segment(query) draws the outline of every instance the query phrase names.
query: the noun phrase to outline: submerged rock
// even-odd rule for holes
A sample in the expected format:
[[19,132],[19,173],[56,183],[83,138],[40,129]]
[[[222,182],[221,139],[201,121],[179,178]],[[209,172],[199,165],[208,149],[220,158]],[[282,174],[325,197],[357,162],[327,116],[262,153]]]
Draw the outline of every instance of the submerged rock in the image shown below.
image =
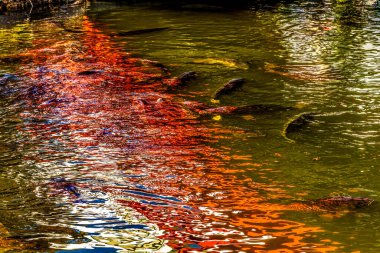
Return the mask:
[[213,99],[217,99],[221,96],[227,94],[228,94],[240,88],[245,83],[245,79],[243,78],[235,78],[237,79],[233,79],[226,83],[224,86],[217,90],[213,97]]

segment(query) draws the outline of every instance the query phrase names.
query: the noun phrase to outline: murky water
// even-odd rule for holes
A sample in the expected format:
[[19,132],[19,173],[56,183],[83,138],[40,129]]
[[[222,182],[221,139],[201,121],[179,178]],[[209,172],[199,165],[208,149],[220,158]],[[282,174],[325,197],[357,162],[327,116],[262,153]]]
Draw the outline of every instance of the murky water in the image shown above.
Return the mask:
[[[379,201],[379,104],[379,13],[369,7],[361,10],[366,18],[354,25],[337,21],[338,10],[326,5],[309,2],[305,4],[284,5],[262,10],[216,11],[197,6],[196,11],[188,8],[174,10],[145,6],[119,6],[108,3],[93,3],[85,9],[63,9],[49,17],[31,20],[15,16],[1,17],[0,42],[0,151],[0,251],[31,252],[176,252],[355,252],[379,252],[380,245],[378,204],[355,211],[334,211],[312,210],[299,202],[335,195],[363,196]],[[185,101],[199,101],[209,107],[275,104],[292,109],[237,115],[214,114],[201,116]],[[314,120],[297,131],[284,135],[284,127],[291,118],[303,112],[314,112]],[[212,96],[228,79],[244,77],[247,81],[240,90],[213,100]],[[175,76],[190,70],[198,72],[197,79],[182,87],[170,88]],[[140,30],[162,28],[155,31]]]

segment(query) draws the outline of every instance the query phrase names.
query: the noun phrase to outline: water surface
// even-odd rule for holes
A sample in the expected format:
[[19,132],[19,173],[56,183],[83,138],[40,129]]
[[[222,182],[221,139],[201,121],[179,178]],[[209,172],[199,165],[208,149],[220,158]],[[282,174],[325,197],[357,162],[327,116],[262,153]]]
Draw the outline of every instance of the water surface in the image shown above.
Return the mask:
[[[379,44],[378,13],[370,8],[364,10],[369,20],[350,25],[339,22],[332,6],[314,3],[287,5],[265,10],[244,10],[228,12],[159,9],[146,6],[117,6],[112,4],[96,3],[84,9],[61,11],[51,17],[7,23],[0,29],[0,74],[14,74],[1,85],[0,166],[1,173],[0,218],[3,248],[39,252],[94,251],[105,252],[130,251],[155,252],[181,251],[239,252],[378,252],[380,219],[377,205],[351,212],[314,212],[293,203],[329,196],[344,195],[369,197],[378,200],[379,122],[378,48]],[[211,106],[271,104],[293,107],[292,110],[249,115],[213,115],[202,118],[185,106],[183,101],[199,101]],[[282,131],[288,119],[302,112],[315,112],[315,120],[298,131],[284,138]],[[244,77],[247,81],[241,90],[215,101],[210,98],[222,84],[235,77]],[[175,76],[190,69],[198,72],[198,78],[187,86],[168,91],[165,85]],[[123,36],[118,33],[153,28],[167,28],[160,31]],[[92,74],[82,74],[86,70],[92,70]]]

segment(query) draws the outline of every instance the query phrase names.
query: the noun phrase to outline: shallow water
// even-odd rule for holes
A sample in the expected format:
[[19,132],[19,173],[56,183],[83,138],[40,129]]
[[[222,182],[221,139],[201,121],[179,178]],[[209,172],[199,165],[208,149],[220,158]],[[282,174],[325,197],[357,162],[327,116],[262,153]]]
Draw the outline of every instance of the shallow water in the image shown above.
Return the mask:
[[[161,9],[148,6],[122,6],[99,2],[82,9],[64,9],[48,17],[27,20],[11,17],[0,25],[0,74],[4,75],[0,89],[0,183],[0,247],[6,250],[41,252],[119,252],[209,251],[214,252],[378,252],[380,248],[378,204],[356,211],[311,211],[298,202],[329,196],[342,195],[369,197],[378,202],[380,189],[378,185],[380,97],[378,79],[379,16],[372,8],[362,10],[369,19],[358,24],[345,24],[337,21],[335,10],[312,2],[277,7],[263,10],[242,10],[230,12],[203,11]],[[213,107],[258,104],[275,104],[294,108],[286,111],[241,115],[215,114],[201,117],[187,106],[183,101],[199,101]],[[314,120],[299,130],[284,137],[283,130],[288,120],[302,112],[315,112]],[[215,91],[230,79],[243,76],[247,81],[241,89],[216,101],[211,99]],[[190,70],[196,71],[199,77],[186,86],[168,90],[167,84],[173,83],[173,77]],[[159,31],[125,35],[119,33],[152,28],[167,28]]]

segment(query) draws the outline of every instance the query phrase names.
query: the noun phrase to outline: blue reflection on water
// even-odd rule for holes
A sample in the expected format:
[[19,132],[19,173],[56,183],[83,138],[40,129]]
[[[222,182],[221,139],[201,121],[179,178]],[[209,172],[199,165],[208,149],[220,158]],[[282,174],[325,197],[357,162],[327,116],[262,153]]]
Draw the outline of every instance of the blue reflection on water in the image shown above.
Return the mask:
[[124,190],[124,192],[126,192],[138,195],[149,197],[155,198],[168,200],[176,202],[182,202],[181,200],[174,197],[171,197],[159,195],[143,192],[131,190]]

